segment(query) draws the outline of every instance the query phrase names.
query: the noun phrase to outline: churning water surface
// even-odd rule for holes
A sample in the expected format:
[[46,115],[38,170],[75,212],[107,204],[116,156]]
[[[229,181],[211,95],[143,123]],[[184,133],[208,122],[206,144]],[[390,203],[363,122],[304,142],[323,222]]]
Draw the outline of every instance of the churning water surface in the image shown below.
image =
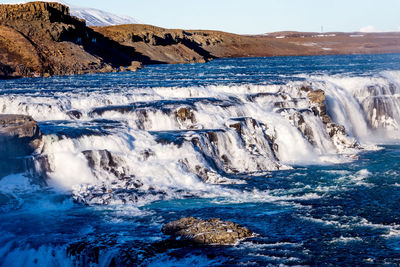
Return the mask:
[[[47,161],[46,167],[38,176],[33,173],[11,174],[0,179],[0,266],[7,266],[166,265],[251,265],[394,265],[400,263],[400,134],[400,54],[337,56],[225,59],[203,64],[149,66],[138,72],[11,80],[0,82],[0,113],[30,114],[37,121],[44,135],[43,144],[34,160],[39,156]],[[217,217],[239,223],[253,230],[258,235],[234,246],[182,247],[167,246],[161,241],[167,238],[159,231],[164,223],[188,216],[207,218]],[[326,98],[326,112],[333,121],[327,124],[301,87],[324,90]],[[332,123],[345,126],[345,133],[326,131],[336,129]]]

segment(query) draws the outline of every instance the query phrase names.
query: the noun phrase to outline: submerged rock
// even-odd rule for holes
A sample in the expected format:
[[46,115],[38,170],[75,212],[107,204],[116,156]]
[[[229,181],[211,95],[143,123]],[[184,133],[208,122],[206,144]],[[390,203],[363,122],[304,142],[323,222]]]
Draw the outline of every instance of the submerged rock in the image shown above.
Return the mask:
[[81,111],[77,110],[69,110],[71,111],[67,111],[66,114],[72,119],[80,119],[83,115]]
[[175,238],[178,240],[187,241],[197,244],[212,245],[210,244],[219,245],[232,245],[243,239],[252,237],[253,233],[247,228],[235,223],[228,221],[222,221],[221,219],[217,218],[205,220],[188,217],[163,225],[162,232]]

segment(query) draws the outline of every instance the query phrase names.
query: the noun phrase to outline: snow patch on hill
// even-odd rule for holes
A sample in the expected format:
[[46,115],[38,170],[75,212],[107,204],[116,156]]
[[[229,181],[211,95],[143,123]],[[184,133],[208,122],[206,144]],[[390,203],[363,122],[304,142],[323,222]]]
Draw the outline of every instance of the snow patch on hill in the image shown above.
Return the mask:
[[[139,24],[140,22],[134,18],[129,16],[117,15],[112,13],[97,9],[91,8],[78,7],[70,4],[62,0],[39,0],[45,2],[57,2],[65,5],[70,7],[70,11],[71,15],[86,20],[87,26],[106,26],[126,24]],[[25,1],[9,1],[1,4],[20,4],[27,3],[33,1]]]
[[96,9],[91,8],[87,8],[71,7],[70,10],[71,15],[75,16],[82,19],[86,20],[88,26],[107,26],[125,24],[138,24],[139,21],[129,16],[123,16]]

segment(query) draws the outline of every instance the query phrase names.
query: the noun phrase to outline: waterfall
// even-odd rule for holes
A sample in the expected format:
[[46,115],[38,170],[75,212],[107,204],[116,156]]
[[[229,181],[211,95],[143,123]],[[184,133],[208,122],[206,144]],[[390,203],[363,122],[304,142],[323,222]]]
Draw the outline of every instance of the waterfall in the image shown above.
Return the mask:
[[294,166],[305,164],[331,164],[354,160],[359,152],[376,144],[399,139],[400,111],[400,74],[394,71],[382,73],[376,77],[307,76],[305,81],[297,81],[279,85],[255,85],[163,87],[112,92],[73,93],[67,92],[37,95],[5,94],[0,96],[0,109],[2,113],[28,114],[38,121],[44,135],[41,150],[36,152],[42,156],[40,164],[45,170],[46,182],[54,187],[73,192],[75,200],[90,204],[133,203],[153,201],[158,199],[223,190],[210,184],[243,183],[240,177],[244,175],[261,175],[271,171],[290,169]]

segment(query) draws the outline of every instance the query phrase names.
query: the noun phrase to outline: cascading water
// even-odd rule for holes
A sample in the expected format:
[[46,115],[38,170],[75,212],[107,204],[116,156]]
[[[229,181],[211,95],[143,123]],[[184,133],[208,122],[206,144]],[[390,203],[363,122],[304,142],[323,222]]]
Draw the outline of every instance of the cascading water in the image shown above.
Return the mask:
[[[0,93],[0,113],[28,114],[38,121],[43,134],[42,144],[34,156],[35,166],[47,185],[29,186],[29,177],[12,174],[0,180],[0,201],[2,209],[9,211],[21,209],[26,200],[26,195],[48,194],[48,198],[57,198],[52,194],[69,196],[56,202],[70,212],[71,206],[85,204],[97,207],[117,206],[124,212],[133,206],[135,210],[158,202],[192,198],[209,199],[241,199],[245,202],[293,201],[297,199],[319,199],[318,193],[306,192],[300,197],[296,192],[278,196],[273,188],[253,187],[250,177],[269,177],[274,173],[291,172],[299,166],[329,166],[354,162],[362,151],[377,149],[377,145],[399,141],[400,109],[400,71],[380,69],[380,65],[371,67],[370,73],[356,73],[350,69],[340,74],[332,73],[325,67],[325,74],[312,69],[304,73],[286,71],[280,78],[262,59],[233,60],[232,68],[222,68],[229,60],[203,65],[188,65],[187,78],[168,81],[173,73],[169,74],[169,68],[185,68],[180,66],[154,66],[134,74],[114,74],[51,78],[51,84],[45,79],[8,81],[1,85],[4,91]],[[36,250],[27,239],[25,246],[16,248],[11,241],[13,237],[6,237],[1,241],[0,262],[7,263],[18,255],[48,254],[52,250],[44,244]],[[255,72],[239,79],[240,65],[253,67]],[[105,265],[116,254],[110,251],[101,264]],[[61,245],[54,257],[64,258]],[[52,259],[41,263],[49,266],[57,260]],[[15,187],[5,186],[11,181],[17,181]],[[260,68],[264,71],[260,78]]]

